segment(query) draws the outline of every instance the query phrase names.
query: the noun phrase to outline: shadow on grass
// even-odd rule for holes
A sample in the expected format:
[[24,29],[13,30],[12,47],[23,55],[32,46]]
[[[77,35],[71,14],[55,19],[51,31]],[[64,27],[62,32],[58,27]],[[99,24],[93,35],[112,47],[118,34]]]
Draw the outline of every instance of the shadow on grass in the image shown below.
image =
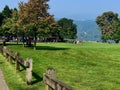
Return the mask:
[[[18,46],[22,45],[23,44],[19,44],[11,43],[6,43],[4,46],[13,46],[17,45]],[[0,46],[3,46],[3,45],[4,44],[0,44]]]
[[13,46],[11,45],[15,46],[13,45],[18,45],[18,46],[23,44],[19,44],[11,43],[6,43],[5,47],[6,46],[10,45]]
[[[37,72],[32,71],[32,77],[35,79],[32,81],[32,85],[42,81],[44,79],[36,73]],[[19,71],[21,72],[25,70],[26,70],[23,66],[22,69]]]
[[[71,48],[64,48],[58,47],[46,46],[36,46],[36,50],[67,50]],[[16,45],[19,46],[24,44],[20,43],[16,44],[18,43],[6,43],[6,45],[4,46],[12,45],[10,46],[14,45],[12,46]],[[33,49],[34,48],[32,44],[31,46],[25,44],[25,47],[31,49]],[[1,42],[0,45],[2,45]]]
[[0,62],[0,64],[3,64],[5,62]]
[[42,81],[44,79],[37,74],[38,73],[32,72],[32,74],[35,79],[33,82],[32,80],[32,84],[35,84]]
[[36,50],[67,50],[71,48],[61,48],[57,47],[45,46],[37,46]]

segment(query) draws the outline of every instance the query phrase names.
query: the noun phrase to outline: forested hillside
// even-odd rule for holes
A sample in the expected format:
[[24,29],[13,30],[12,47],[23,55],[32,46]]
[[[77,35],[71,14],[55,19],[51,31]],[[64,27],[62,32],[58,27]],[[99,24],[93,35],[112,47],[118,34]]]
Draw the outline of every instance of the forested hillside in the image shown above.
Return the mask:
[[97,41],[101,40],[101,35],[100,30],[99,31],[96,23],[96,22],[92,20],[78,20],[80,21],[75,21],[73,22],[77,25],[78,35],[78,39],[80,40],[84,40]]

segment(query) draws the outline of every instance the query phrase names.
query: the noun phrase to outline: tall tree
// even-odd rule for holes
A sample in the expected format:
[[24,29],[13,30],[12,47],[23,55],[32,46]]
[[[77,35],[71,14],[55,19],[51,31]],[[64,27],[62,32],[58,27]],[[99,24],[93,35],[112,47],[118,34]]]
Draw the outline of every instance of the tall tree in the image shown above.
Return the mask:
[[19,11],[15,8],[14,7],[13,11],[11,19],[10,18],[11,24],[10,33],[11,33],[15,36],[17,37],[17,45],[18,43],[18,36],[21,35],[21,30],[17,22],[19,17],[18,12]]
[[76,39],[77,37],[77,28],[76,24],[74,24],[72,19],[63,18],[59,20],[58,21],[58,25],[61,26],[61,29],[59,33],[59,37],[62,39],[66,39],[64,38],[69,39]]
[[12,14],[12,9],[8,8],[10,7],[6,5],[3,10],[2,13],[5,19],[6,18],[10,18]]
[[2,27],[4,35],[6,35],[9,34],[7,35],[11,34],[16,35],[18,31],[16,27],[17,27],[18,13],[17,9],[15,8],[12,13],[11,17],[5,19],[3,23],[2,22]]
[[0,35],[2,35],[2,27],[1,27],[4,19],[3,15],[0,11]]
[[36,45],[37,35],[42,32],[49,32],[50,30],[49,31],[50,27],[49,29],[51,23],[55,23],[54,22],[53,16],[48,13],[49,6],[47,2],[50,0],[28,0],[28,2],[26,3],[20,3],[19,6],[20,11],[19,12],[19,21],[18,21],[20,25],[22,25],[24,28],[24,32],[26,32],[34,36],[34,49],[36,49]]
[[[5,23],[9,21],[8,18],[10,19],[12,15],[12,9],[8,8],[10,7],[6,5],[0,14],[0,33],[3,35],[7,35],[8,33],[8,31],[9,27],[4,25],[6,24]],[[7,25],[9,24],[8,22]]]
[[0,26],[1,26],[4,18],[2,13],[0,11]]
[[100,17],[99,15],[96,19],[96,24],[97,22],[98,26],[102,33],[102,39],[105,40],[110,40],[108,39],[112,40],[116,40],[119,41],[117,40],[118,36],[118,32],[120,29],[119,30],[120,25],[120,21],[118,17],[118,14],[116,13],[114,13],[111,11],[107,12],[104,12]]
[[12,11],[9,7],[9,6],[6,5],[0,14],[0,33],[3,34],[2,25],[4,22],[3,21],[8,18],[11,17]]

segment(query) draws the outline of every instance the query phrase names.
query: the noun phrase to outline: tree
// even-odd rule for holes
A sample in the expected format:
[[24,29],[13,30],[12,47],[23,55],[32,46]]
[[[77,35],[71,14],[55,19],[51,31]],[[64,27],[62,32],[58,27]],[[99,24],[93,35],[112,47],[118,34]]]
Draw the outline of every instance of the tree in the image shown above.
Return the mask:
[[2,25],[4,22],[4,20],[10,17],[11,17],[12,11],[13,10],[10,10],[9,6],[6,5],[2,11],[1,13],[0,11],[0,34],[4,35],[3,34]]
[[58,23],[57,21],[58,25],[62,28],[61,29],[59,33],[59,36],[61,39],[62,40],[66,38],[67,39],[76,39],[77,37],[77,28],[76,24],[74,24],[72,19],[63,18],[59,20],[58,19]]
[[4,18],[2,13],[0,11],[0,26],[1,26]]
[[23,2],[19,4],[19,10],[20,8],[19,15],[19,21],[18,19],[19,25],[23,26],[24,32],[30,33],[28,34],[34,37],[34,49],[36,49],[36,47],[37,35],[42,32],[46,32],[48,34],[49,31],[50,33],[50,27],[53,22],[54,24],[54,20],[53,16],[48,13],[49,5],[46,3],[50,0],[30,0],[26,3],[23,3]]
[[2,24],[3,34],[5,35],[9,34],[7,35],[11,34],[16,35],[18,31],[16,27],[17,27],[18,13],[17,9],[15,8],[12,13],[11,17],[5,19],[3,23]]
[[118,38],[118,32],[120,32],[119,29],[120,31],[119,27],[120,29],[120,21],[118,17],[118,14],[114,13],[110,11],[108,12],[104,12],[100,17],[99,15],[96,19],[96,22],[98,26],[102,33],[102,39],[105,40],[105,41],[110,39],[111,40],[117,40]]
[[6,5],[3,10],[2,13],[5,19],[8,18],[10,18],[12,14],[12,9],[8,8],[10,7]]
[[4,18],[2,13],[0,11],[0,35],[2,35],[2,25]]
[[[0,14],[0,31],[1,35],[5,35],[8,34],[8,27],[4,25],[2,24],[4,24],[8,21],[10,21],[6,19],[11,18],[12,13],[12,9],[8,8],[10,7],[6,5]],[[6,29],[5,30],[5,28],[6,28]]]
[[18,11],[15,7],[12,14],[12,17],[10,18],[11,24],[10,33],[17,37],[17,45],[18,43],[18,36],[21,35],[21,30],[17,22],[19,17],[18,12]]

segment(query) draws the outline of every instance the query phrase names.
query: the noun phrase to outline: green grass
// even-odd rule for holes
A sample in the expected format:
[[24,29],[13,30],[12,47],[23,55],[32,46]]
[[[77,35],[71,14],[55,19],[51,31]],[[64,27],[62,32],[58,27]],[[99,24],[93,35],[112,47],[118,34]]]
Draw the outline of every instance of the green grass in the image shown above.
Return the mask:
[[11,65],[7,62],[5,60],[1,55],[0,58],[0,66],[3,70],[6,79],[9,86],[11,90],[44,90],[45,86],[45,85],[42,80],[42,76],[48,67],[52,67],[56,69],[57,73],[57,78],[62,81],[73,87],[76,90],[119,90],[120,88],[120,45],[118,44],[107,44],[90,42],[86,42],[81,44],[75,45],[77,44],[63,43],[38,43],[37,45],[37,49],[36,51],[30,48],[23,48],[22,45],[8,45],[7,47],[15,52],[20,52],[21,56],[25,58],[29,57],[34,59],[33,60],[33,69],[34,75],[33,80],[34,84],[28,87],[25,83],[25,75],[24,77],[25,70],[24,70],[20,72],[19,73],[15,72],[15,68],[14,65]]

